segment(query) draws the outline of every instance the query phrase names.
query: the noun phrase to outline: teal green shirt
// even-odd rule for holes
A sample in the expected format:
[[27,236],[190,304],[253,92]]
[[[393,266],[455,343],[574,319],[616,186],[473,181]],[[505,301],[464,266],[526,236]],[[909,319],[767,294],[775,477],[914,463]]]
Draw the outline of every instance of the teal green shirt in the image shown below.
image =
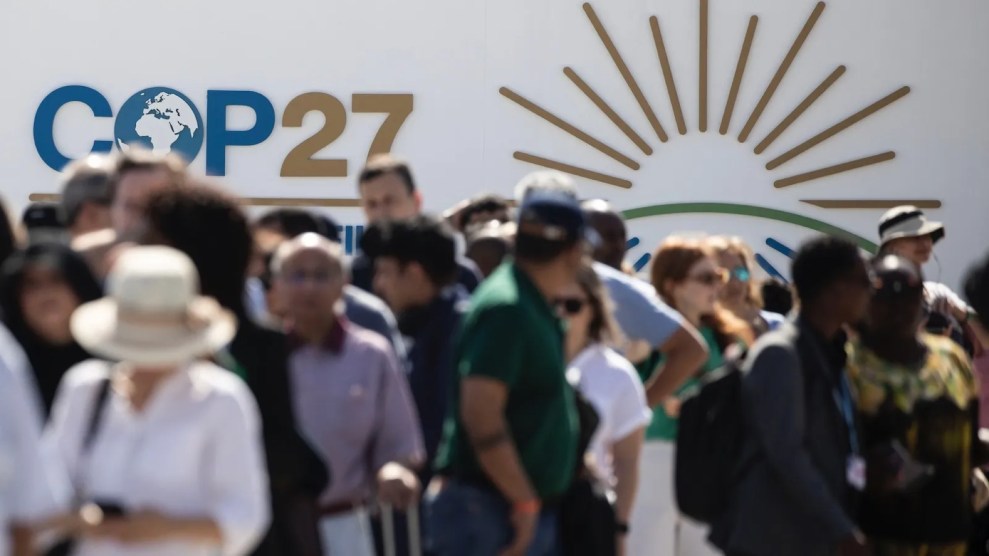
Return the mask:
[[575,467],[578,436],[578,420],[572,387],[566,381],[566,366],[563,354],[563,327],[555,311],[525,273],[510,263],[498,268],[474,293],[471,309],[465,317],[457,348],[457,379],[436,464],[441,473],[466,480],[490,482],[481,469],[460,419],[460,380],[479,375],[505,383],[509,392],[504,412],[510,435],[529,478],[541,499],[557,497],[565,492],[570,484]]
[[[699,376],[718,368],[723,364],[723,356],[715,338],[714,331],[705,325],[698,330],[706,342],[709,352],[709,357],[702,368],[700,373],[690,378],[675,392],[678,396],[692,387],[697,385]],[[677,419],[666,414],[662,405],[653,409],[653,419],[646,431],[646,440],[652,440],[675,441],[677,433]],[[651,368],[637,367],[644,383],[650,378],[653,372],[662,361],[662,356],[655,358],[651,358]]]

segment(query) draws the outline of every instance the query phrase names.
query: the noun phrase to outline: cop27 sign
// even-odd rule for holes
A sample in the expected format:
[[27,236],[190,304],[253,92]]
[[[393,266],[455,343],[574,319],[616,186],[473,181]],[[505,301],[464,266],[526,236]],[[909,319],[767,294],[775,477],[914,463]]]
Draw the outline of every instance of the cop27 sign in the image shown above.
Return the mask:
[[659,239],[670,233],[735,233],[755,245],[763,271],[786,278],[790,251],[807,235],[823,232],[850,237],[867,251],[875,250],[877,220],[886,208],[913,203],[947,224],[947,235],[927,276],[953,283],[989,237],[985,208],[989,206],[989,103],[983,101],[989,80],[988,4],[982,0],[872,0],[863,3],[844,0],[541,0],[435,0],[426,4],[387,0],[335,3],[304,0],[289,7],[251,7],[231,0],[167,2],[173,13],[187,13],[181,35],[148,21],[141,7],[84,0],[52,7],[35,2],[4,7],[5,21],[17,21],[0,38],[8,53],[21,52],[25,43],[42,46],[0,62],[16,84],[4,92],[6,115],[0,161],[10,177],[4,192],[16,203],[56,193],[55,170],[88,152],[141,147],[178,153],[255,204],[327,207],[345,224],[359,224],[354,176],[369,153],[392,151],[411,160],[428,209],[437,211],[482,191],[511,195],[514,184],[528,171],[549,167],[575,176],[582,196],[605,198],[624,211],[631,228],[630,261],[644,268]]
[[[131,96],[115,115],[106,97],[88,86],[70,85],[51,92],[41,103],[35,115],[34,140],[38,155],[53,170],[60,170],[71,160],[59,151],[53,136],[55,120],[61,107],[72,102],[84,103],[99,118],[114,118],[114,140],[95,140],[90,152],[109,153],[115,146],[124,152],[135,145],[162,154],[176,153],[188,161],[196,160],[206,137],[206,174],[214,176],[226,175],[226,148],[233,146],[247,147],[260,144],[271,136],[275,125],[275,109],[271,101],[257,91],[239,90],[211,90],[207,92],[207,125],[193,102],[179,91],[165,87],[147,88]],[[313,112],[323,115],[324,126],[294,147],[285,157],[279,174],[283,177],[347,177],[348,160],[317,158],[315,154],[327,147],[343,133],[346,125],[346,110],[340,100],[326,93],[311,92],[294,97],[284,109],[281,125],[286,128],[301,127],[306,115]],[[383,113],[387,115],[369,148],[368,155],[390,151],[396,135],[413,108],[413,97],[409,94],[355,94],[352,101],[354,113]],[[227,111],[232,107],[246,108],[254,114],[255,122],[249,129],[232,130],[227,127]]]

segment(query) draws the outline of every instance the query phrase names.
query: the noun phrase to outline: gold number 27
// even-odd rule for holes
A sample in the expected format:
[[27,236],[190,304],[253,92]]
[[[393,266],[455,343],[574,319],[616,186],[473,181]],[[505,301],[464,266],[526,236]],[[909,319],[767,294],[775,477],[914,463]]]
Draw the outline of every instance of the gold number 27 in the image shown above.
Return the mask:
[[[346,126],[347,114],[345,107],[335,96],[319,92],[309,92],[296,97],[287,105],[282,118],[282,126],[288,128],[301,127],[305,116],[311,112],[322,112],[325,121],[322,128],[291,150],[283,161],[280,176],[285,177],[346,177],[348,173],[348,161],[344,159],[315,159],[317,153],[328,146],[341,136]],[[413,109],[413,94],[353,94],[352,99],[352,112],[357,113],[383,113],[387,115],[372,142],[367,157],[375,154],[389,152],[399,131]]]

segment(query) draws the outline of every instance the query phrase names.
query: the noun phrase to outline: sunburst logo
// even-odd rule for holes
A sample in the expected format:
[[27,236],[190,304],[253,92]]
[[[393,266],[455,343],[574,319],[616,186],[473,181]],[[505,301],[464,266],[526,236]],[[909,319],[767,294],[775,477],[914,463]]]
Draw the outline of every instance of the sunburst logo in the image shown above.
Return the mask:
[[[896,152],[882,147],[850,160],[842,160],[820,167],[801,167],[801,157],[825,143],[839,140],[844,133],[910,94],[909,86],[890,87],[888,94],[877,99],[853,99],[861,108],[836,117],[832,125],[803,138],[791,128],[846,74],[846,65],[838,65],[766,133],[757,133],[757,127],[772,102],[787,102],[776,95],[827,7],[824,2],[817,3],[790,45],[769,82],[762,84],[746,79],[746,69],[759,24],[758,15],[750,16],[723,106],[709,99],[709,0],[699,0],[699,63],[696,95],[679,90],[658,16],[649,17],[648,23],[659,68],[673,115],[673,122],[662,122],[598,13],[589,2],[582,5],[586,18],[642,114],[623,114],[570,65],[562,71],[573,86],[616,127],[628,142],[608,144],[574,119],[567,119],[508,86],[499,88],[500,95],[591,148],[600,159],[563,160],[524,150],[514,151],[513,158],[529,164],[554,169],[621,190],[629,190],[657,182],[650,171],[639,174],[645,161],[680,136],[696,133],[732,137],[764,167],[766,187],[798,196],[801,204],[829,210],[870,209],[879,210],[902,204],[913,204],[925,208],[940,208],[941,202],[935,199],[847,199],[821,198],[805,194],[812,182],[895,160]],[[850,237],[866,250],[875,251],[874,243],[841,227],[797,213],[757,205],[720,202],[683,202],[643,206],[623,211],[628,220],[678,214],[727,214],[774,220],[825,233]],[[743,87],[762,87],[763,93],[746,118],[737,103]],[[784,242],[769,236],[764,243],[773,257],[792,255],[792,250]],[[692,127],[683,108],[692,96],[697,100],[697,121]],[[757,254],[758,263],[771,275],[784,277],[763,253]],[[650,256],[645,252],[634,262],[637,270],[647,265]],[[625,168],[621,174],[600,169],[604,163]],[[629,243],[630,250],[643,243],[635,237]],[[712,110],[720,110],[720,121],[716,120]]]

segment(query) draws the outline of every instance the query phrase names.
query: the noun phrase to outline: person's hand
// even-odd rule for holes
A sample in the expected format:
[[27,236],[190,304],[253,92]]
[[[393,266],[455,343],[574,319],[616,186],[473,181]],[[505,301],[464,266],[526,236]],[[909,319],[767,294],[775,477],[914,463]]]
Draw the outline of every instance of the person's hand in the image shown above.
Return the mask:
[[616,556],[625,556],[627,553],[627,543],[626,539],[627,535],[623,534],[618,534],[616,537]]
[[536,511],[526,510],[514,510],[510,518],[514,532],[514,536],[511,544],[502,551],[498,556],[524,556],[534,538],[539,518],[539,512],[537,507]]
[[975,468],[972,474],[973,491],[972,498],[973,509],[977,514],[989,505],[989,481],[981,469]]
[[680,411],[682,404],[681,400],[675,396],[671,396],[663,402],[663,408],[665,412],[668,417],[675,418],[679,417]]
[[377,476],[378,496],[381,503],[392,506],[397,509],[403,510],[417,502],[420,490],[420,485],[417,477],[411,470],[397,463],[392,462],[385,465],[379,471]]
[[852,535],[842,541],[839,547],[839,554],[842,556],[868,556],[871,554],[865,537],[861,532],[856,530]]
[[110,539],[123,543],[145,543],[160,540],[168,536],[171,528],[171,521],[166,517],[154,511],[146,510],[118,517],[106,517],[97,525],[89,525],[81,533],[86,536]]

